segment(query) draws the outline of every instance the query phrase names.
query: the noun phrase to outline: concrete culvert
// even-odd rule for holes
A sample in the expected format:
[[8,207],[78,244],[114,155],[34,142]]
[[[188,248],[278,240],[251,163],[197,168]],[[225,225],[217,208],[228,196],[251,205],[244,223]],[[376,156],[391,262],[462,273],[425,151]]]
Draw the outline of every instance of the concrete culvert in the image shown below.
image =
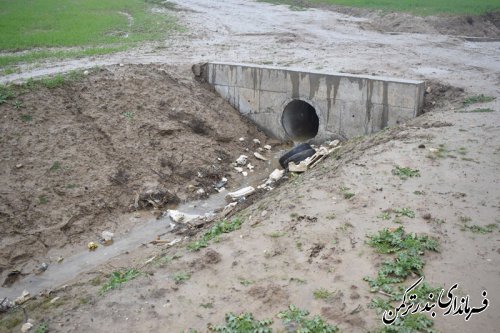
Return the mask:
[[305,141],[313,138],[317,135],[319,126],[319,120],[315,108],[305,101],[299,100],[294,100],[286,105],[282,115],[282,124],[287,135],[294,141]]

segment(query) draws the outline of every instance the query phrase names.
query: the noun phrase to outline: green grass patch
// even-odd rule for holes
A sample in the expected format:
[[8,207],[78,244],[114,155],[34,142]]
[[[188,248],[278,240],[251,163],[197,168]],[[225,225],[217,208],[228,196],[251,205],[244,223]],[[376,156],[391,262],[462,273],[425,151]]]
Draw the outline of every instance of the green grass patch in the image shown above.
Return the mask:
[[[386,297],[374,297],[368,307],[376,310],[378,314],[394,308],[393,304],[401,302],[407,286],[401,285],[407,278],[414,275],[421,276],[425,263],[422,256],[427,251],[438,251],[438,244],[436,240],[424,235],[409,234],[401,227],[395,230],[384,229],[373,235],[368,236],[368,245],[372,246],[378,253],[395,255],[392,259],[382,262],[375,278],[367,277],[363,279],[369,283],[372,292],[381,291]],[[432,320],[421,314],[413,314],[402,317],[398,317],[393,324],[383,327],[376,331],[380,333],[413,333],[422,332],[431,333],[435,332],[432,328],[434,324]],[[428,301],[436,301],[441,288],[432,287],[424,282],[410,292],[418,297],[412,302],[424,304]]]
[[225,315],[225,323],[221,325],[208,325],[208,329],[213,332],[250,333],[271,333],[273,329],[269,326],[271,326],[273,322],[271,319],[259,320],[255,319],[252,313],[245,313],[238,315],[233,313],[229,313]]
[[174,280],[176,284],[182,284],[189,280],[191,277],[191,275],[185,272],[179,272],[173,275],[172,274],[172,279]]
[[354,193],[349,190],[352,190],[348,187],[343,186],[339,188],[342,194],[345,199],[350,199],[356,195]]
[[473,233],[484,234],[492,233],[494,230],[498,229],[498,225],[493,223],[485,226],[473,225],[464,224],[461,230],[465,231],[466,230],[467,230]]
[[322,288],[314,290],[313,295],[315,299],[319,299],[327,301],[331,301],[335,295],[337,293],[328,290],[324,288]]
[[[125,50],[143,41],[151,41],[164,39],[173,31],[178,31],[182,30],[174,16],[167,13],[153,13],[152,9],[155,1],[133,0],[103,0],[69,1],[47,0],[42,1],[22,0],[13,1],[5,0],[0,0],[0,51],[15,52],[22,50],[30,50],[34,51],[12,54],[0,55],[0,67],[26,62],[32,62],[43,59],[57,59],[86,56],[102,55]],[[80,47],[80,49],[68,50],[58,50],[53,48],[69,48]],[[42,48],[42,50],[33,50],[35,48]]]
[[489,96],[482,94],[478,95],[472,96],[465,98],[462,105],[467,106],[478,103],[484,103],[493,101],[495,98],[496,97]]
[[191,251],[198,251],[202,248],[207,247],[210,241],[214,240],[218,240],[223,233],[228,233],[240,229],[243,222],[240,218],[236,218],[231,221],[225,220],[220,221],[216,223],[206,232],[205,232],[201,238],[188,244],[187,248]]
[[465,110],[457,111],[460,113],[485,113],[494,112],[494,110],[490,108],[477,108],[475,109],[469,110]]
[[136,269],[129,269],[127,270],[121,270],[113,272],[107,282],[102,286],[100,290],[100,294],[103,294],[111,290],[115,289],[119,287],[123,284],[138,277],[142,273]]
[[308,333],[332,333],[339,332],[338,328],[327,323],[319,316],[314,316],[313,318],[309,318],[309,311],[300,309],[293,305],[290,305],[288,309],[280,312],[277,316],[278,318],[282,319],[283,325],[288,328],[293,327],[295,332]]
[[308,6],[323,5],[339,5],[351,7],[359,7],[380,10],[385,12],[390,11],[407,12],[421,16],[440,14],[467,15],[479,15],[500,9],[500,3],[496,0],[442,0],[438,1],[432,0],[386,0],[382,1],[364,0],[258,0],[262,2],[269,2],[275,4],[282,4],[301,9]]
[[415,177],[420,177],[420,171],[417,169],[412,169],[407,167],[403,167],[397,166],[392,170],[392,174],[397,176],[404,180]]

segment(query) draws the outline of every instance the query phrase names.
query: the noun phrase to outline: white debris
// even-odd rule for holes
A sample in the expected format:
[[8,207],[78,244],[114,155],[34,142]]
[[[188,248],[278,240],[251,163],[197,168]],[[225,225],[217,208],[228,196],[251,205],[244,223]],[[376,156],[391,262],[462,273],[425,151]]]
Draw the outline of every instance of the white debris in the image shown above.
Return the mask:
[[122,67],[125,65],[122,63],[120,63],[119,66]]
[[235,167],[234,169],[238,172],[240,173],[243,172],[243,168],[241,167]]
[[257,152],[254,152],[254,156],[258,159],[260,160],[267,161],[268,159],[264,157],[264,156]]
[[251,186],[248,186],[233,192],[229,192],[228,195],[230,197],[233,199],[237,199],[251,194],[255,192],[255,188]]
[[248,176],[248,172],[244,171],[243,170],[242,174],[245,178],[246,177]]
[[216,188],[216,190],[220,193],[226,191],[225,187],[220,187],[222,188]]
[[84,75],[88,75],[89,73],[88,69],[87,71],[86,69],[83,73]]
[[272,149],[271,145],[265,145],[263,148],[267,150],[271,150]]
[[195,192],[200,195],[201,195],[205,194],[205,190],[202,188],[199,189]]
[[249,163],[248,162],[247,167],[249,170],[253,170],[254,168],[254,166]]
[[263,148],[259,147],[257,149],[259,152],[263,152],[265,150]]
[[302,161],[298,164],[291,162],[288,165],[289,171],[292,172],[303,172],[307,171],[308,167],[308,164],[306,160]]
[[23,304],[24,303],[31,298],[30,293],[26,290],[24,290],[21,295],[13,302],[17,305]]
[[105,243],[108,243],[113,241],[114,234],[112,232],[108,231],[103,231],[101,234],[101,236]]
[[24,333],[25,333],[29,331],[33,328],[33,324],[32,324],[29,322],[25,323],[24,323],[21,328],[21,332]]
[[56,303],[60,298],[58,295],[56,298],[55,296],[52,300],[51,299],[49,303],[52,304]]
[[178,243],[183,239],[180,238],[178,238],[171,241],[172,242],[167,243],[168,246],[172,246]]
[[260,145],[261,143],[259,139],[253,139],[253,143],[257,145]]
[[167,213],[170,218],[173,222],[180,223],[184,223],[201,217],[200,215],[196,215],[184,213],[176,210],[167,210]]
[[269,176],[269,180],[273,182],[277,181],[283,177],[285,170],[283,170],[275,169]]
[[332,147],[336,147],[340,142],[339,140],[334,140],[328,144]]
[[248,156],[244,155],[240,155],[236,161],[237,164],[240,165],[246,165],[248,158]]
[[241,142],[245,141],[245,138],[244,137],[240,137],[239,140]]
[[19,169],[23,167],[23,164],[19,163],[20,164],[16,164],[16,168]]

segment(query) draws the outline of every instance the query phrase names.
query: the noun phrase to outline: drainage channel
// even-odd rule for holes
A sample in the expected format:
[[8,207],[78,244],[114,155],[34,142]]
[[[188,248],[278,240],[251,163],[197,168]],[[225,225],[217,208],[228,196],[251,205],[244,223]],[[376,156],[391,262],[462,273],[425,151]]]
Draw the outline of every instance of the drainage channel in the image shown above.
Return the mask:
[[[17,298],[25,289],[32,295],[36,295],[42,291],[51,290],[67,283],[79,275],[107,262],[120,255],[136,249],[143,244],[147,244],[159,235],[171,234],[170,221],[169,217],[163,217],[158,220],[152,219],[133,229],[127,234],[114,240],[113,244],[109,246],[102,246],[97,250],[92,252],[88,251],[81,252],[64,259],[60,264],[52,263],[45,272],[39,275],[30,275],[18,281],[12,286],[8,288],[0,287],[0,300],[6,297],[11,300]],[[279,168],[278,160],[285,150],[274,151],[271,159],[265,162],[265,166],[259,171],[249,173],[248,177],[243,177],[238,182],[226,191],[214,194],[205,199],[192,201],[179,205],[176,209],[188,214],[202,215],[213,212],[226,205],[226,196],[228,192],[246,186],[256,186],[262,183],[275,168]]]

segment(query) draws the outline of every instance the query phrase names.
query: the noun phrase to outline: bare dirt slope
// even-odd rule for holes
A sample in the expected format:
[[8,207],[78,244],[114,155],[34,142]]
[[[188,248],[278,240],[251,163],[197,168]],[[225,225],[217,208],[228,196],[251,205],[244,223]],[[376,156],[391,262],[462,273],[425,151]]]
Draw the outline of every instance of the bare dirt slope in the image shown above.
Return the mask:
[[[17,269],[26,273],[46,259],[44,255],[50,248],[68,246],[70,254],[81,247],[87,238],[106,229],[121,234],[130,226],[118,217],[121,213],[143,209],[164,208],[184,200],[202,197],[214,191],[213,185],[224,176],[230,176],[229,165],[243,150],[245,145],[252,144],[250,138],[259,138],[265,144],[265,138],[256,127],[245,120],[221,98],[193,80],[181,78],[159,66],[138,66],[103,68],[64,86],[51,89],[41,88],[25,92],[18,88],[18,95],[0,106],[2,117],[0,128],[2,148],[0,154],[0,276],[5,277],[8,269]],[[248,137],[246,142],[238,142],[239,137]],[[15,101],[22,103],[21,107],[14,107]],[[201,189],[207,194],[201,195],[195,192]]]

